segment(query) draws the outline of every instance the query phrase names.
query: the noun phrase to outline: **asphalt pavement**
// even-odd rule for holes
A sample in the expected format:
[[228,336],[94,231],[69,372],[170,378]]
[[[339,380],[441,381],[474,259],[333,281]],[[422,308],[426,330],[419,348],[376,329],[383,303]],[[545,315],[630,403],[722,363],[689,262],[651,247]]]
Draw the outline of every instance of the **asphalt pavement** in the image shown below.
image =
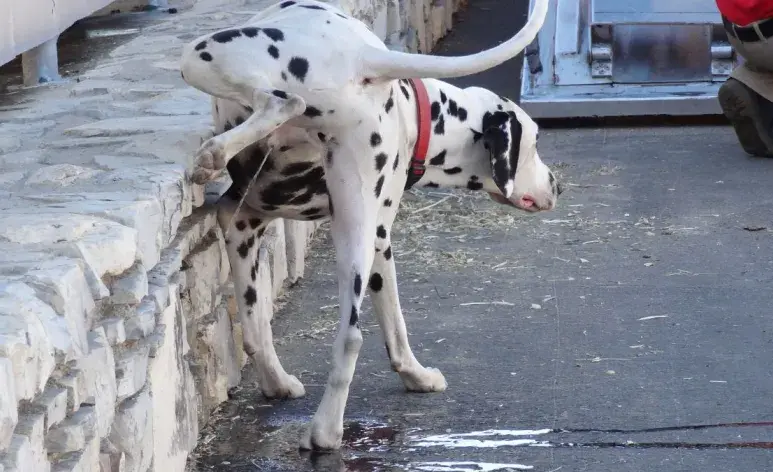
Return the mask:
[[[541,156],[563,179],[567,188],[555,212],[525,216],[467,192],[416,192],[407,196],[393,235],[401,298],[414,351],[424,365],[441,368],[449,384],[446,393],[408,394],[392,371],[368,300],[362,317],[365,337],[346,412],[345,446],[340,453],[321,455],[299,454],[297,444],[300,431],[318,405],[329,369],[337,314],[333,255],[326,231],[321,233],[305,279],[287,297],[272,323],[284,367],[305,382],[307,397],[290,401],[265,401],[248,378],[202,432],[203,439],[189,466],[193,471],[369,471],[388,470],[458,471],[529,470],[536,472],[764,472],[773,470],[773,316],[773,160],[749,158],[742,152],[729,126],[548,129],[541,132]],[[509,11],[491,1],[474,3],[442,47],[444,53],[477,50],[512,33],[506,17],[523,19],[523,11]],[[475,83],[515,97],[520,66],[513,61],[479,77]]]

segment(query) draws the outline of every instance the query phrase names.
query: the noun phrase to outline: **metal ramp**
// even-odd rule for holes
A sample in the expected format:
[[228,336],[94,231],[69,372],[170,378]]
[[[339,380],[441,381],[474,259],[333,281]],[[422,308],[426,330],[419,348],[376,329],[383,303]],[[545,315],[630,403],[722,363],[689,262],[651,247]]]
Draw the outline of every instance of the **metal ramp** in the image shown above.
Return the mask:
[[551,0],[548,14],[537,40],[526,50],[521,88],[521,105],[533,118],[546,118],[675,115],[699,115],[722,114],[716,99],[718,89],[736,65],[736,57],[730,45],[714,0]]

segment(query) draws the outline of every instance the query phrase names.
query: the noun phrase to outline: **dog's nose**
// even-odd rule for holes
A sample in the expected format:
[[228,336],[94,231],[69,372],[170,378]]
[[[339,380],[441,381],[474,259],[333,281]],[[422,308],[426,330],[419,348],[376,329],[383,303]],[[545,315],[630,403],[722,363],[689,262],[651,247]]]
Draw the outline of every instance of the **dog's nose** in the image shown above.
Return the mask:
[[556,187],[556,195],[559,196],[563,193],[564,189],[561,183],[559,182],[557,182]]

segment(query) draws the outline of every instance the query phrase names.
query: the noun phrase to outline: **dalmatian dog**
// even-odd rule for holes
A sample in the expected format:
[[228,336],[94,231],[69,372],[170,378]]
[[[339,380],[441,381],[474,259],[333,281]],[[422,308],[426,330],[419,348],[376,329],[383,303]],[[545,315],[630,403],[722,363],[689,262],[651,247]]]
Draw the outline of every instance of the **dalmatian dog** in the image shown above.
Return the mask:
[[368,27],[332,4],[311,0],[286,0],[266,8],[244,25],[201,36],[184,47],[181,62],[182,77],[189,85],[212,96],[216,134],[198,149],[191,179],[202,184],[227,171],[233,183],[218,202],[219,222],[224,231],[243,326],[245,349],[257,369],[263,395],[273,398],[297,398],[306,394],[302,383],[283,369],[273,345],[270,321],[254,310],[258,295],[255,285],[260,237],[273,218],[308,220],[329,218],[336,253],[340,323],[333,349],[332,368],[318,409],[300,440],[301,449],[334,450],[341,446],[344,410],[363,338],[359,326],[360,309],[366,291],[370,292],[390,362],[409,392],[438,392],[446,389],[446,380],[439,370],[422,365],[411,350],[401,309],[390,233],[403,192],[410,187],[458,187],[487,192],[495,201],[529,212],[552,210],[562,189],[549,169],[540,159],[537,150],[538,127],[514,102],[481,87],[459,88],[438,79],[467,75],[493,67],[517,55],[534,39],[545,19],[549,0],[536,0],[530,20],[513,38],[491,49],[461,58],[391,52]]

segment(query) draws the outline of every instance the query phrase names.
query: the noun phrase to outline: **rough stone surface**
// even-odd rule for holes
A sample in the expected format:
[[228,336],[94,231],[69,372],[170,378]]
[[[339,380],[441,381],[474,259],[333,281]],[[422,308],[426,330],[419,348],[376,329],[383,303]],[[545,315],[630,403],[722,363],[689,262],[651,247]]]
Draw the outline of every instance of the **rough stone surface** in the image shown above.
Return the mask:
[[[196,442],[199,428],[239,381],[246,362],[224,241],[213,206],[205,203],[205,188],[186,180],[196,150],[212,133],[209,97],[183,83],[177,68],[181,46],[196,35],[242,23],[271,0],[209,0],[172,2],[177,15],[159,16],[136,37],[120,44],[77,80],[24,91],[25,100],[11,105],[0,104],[0,421],[0,472],[181,472]],[[260,244],[260,309],[272,316],[275,298],[304,275],[305,256],[318,224],[276,220]],[[343,6],[372,26],[393,48],[415,50],[434,41],[424,0],[404,3],[346,0]]]

